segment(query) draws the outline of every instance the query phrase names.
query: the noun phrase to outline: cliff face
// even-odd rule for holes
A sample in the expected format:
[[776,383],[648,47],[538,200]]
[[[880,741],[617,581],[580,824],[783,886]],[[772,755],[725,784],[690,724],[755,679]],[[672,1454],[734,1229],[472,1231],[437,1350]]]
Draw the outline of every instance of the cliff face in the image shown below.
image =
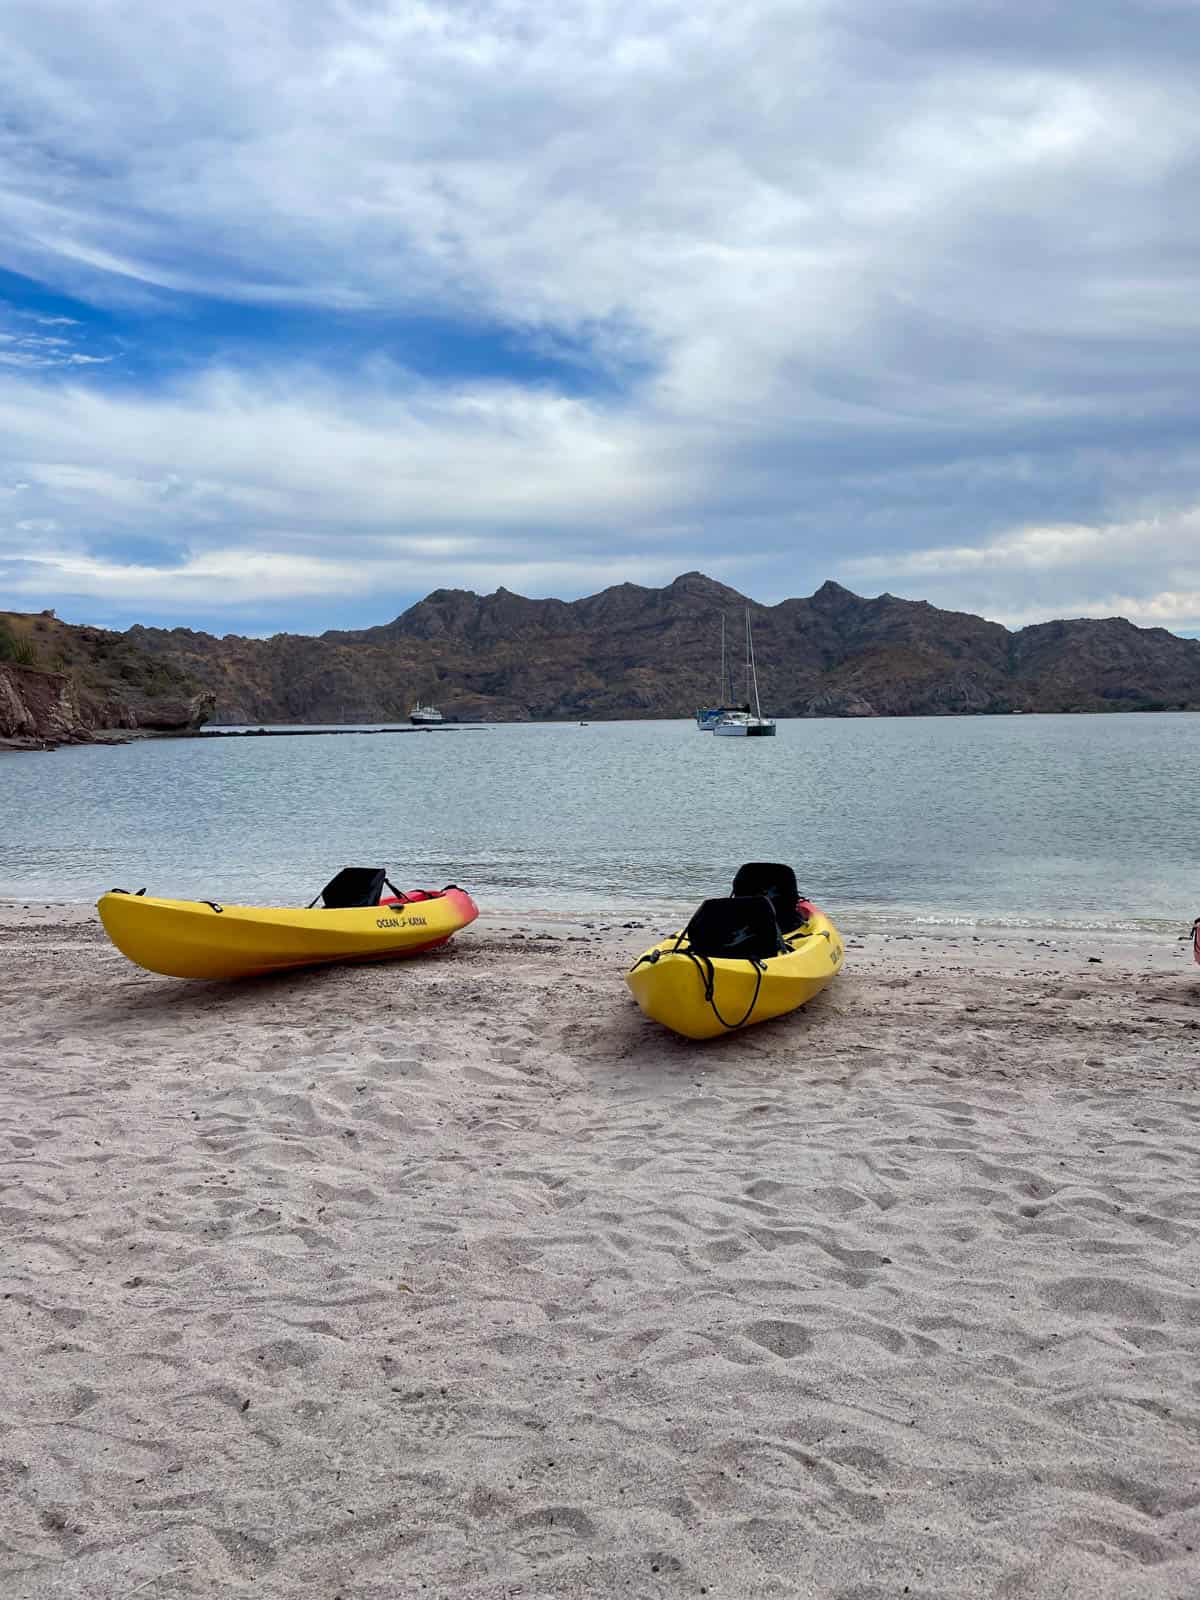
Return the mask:
[[90,742],[103,730],[179,732],[198,727],[211,716],[216,698],[172,664],[140,651],[120,633],[65,624],[51,614],[0,613],[0,743],[17,748],[46,748],[60,744]]
[[213,692],[216,720],[234,722],[347,722],[401,719],[419,697],[462,719],[683,717],[719,695],[720,617],[727,619],[736,688],[742,693],[742,612],[751,613],[763,708],[772,714],[857,716],[1182,708],[1200,709],[1200,643],[1116,619],[1051,623],[1013,633],[996,623],[888,595],[868,599],[828,582],[813,595],[763,607],[699,573],[686,574],[660,590],[625,583],[578,601],[531,600],[502,589],[486,597],[462,590],[436,590],[389,624],[363,630],[261,640],[135,627],[122,637],[130,647]]
[[85,742],[90,736],[84,727],[83,716],[69,679],[63,674],[8,664],[0,664],[0,741],[19,747],[37,748],[62,743]]

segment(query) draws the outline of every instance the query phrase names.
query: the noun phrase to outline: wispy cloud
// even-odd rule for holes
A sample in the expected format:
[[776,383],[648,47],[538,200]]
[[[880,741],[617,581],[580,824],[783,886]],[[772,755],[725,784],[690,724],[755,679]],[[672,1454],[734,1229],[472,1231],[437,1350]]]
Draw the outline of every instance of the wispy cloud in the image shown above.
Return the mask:
[[43,316],[0,303],[0,365],[31,371],[87,365],[105,365],[113,359],[112,354],[91,354],[77,347],[83,336],[69,335],[62,331],[51,334],[33,330],[51,327],[60,330],[80,327],[78,320],[63,316]]
[[47,316],[22,310],[15,310],[12,314],[42,326],[63,327],[71,326],[76,327],[81,325],[78,319],[60,315]]

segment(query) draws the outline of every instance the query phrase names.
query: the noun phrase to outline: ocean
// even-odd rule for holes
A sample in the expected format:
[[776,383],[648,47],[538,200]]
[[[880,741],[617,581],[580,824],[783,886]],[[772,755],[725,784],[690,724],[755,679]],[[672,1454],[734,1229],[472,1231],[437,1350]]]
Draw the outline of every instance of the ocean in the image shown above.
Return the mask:
[[171,896],[265,903],[305,903],[342,864],[385,864],[401,888],[461,884],[492,909],[663,915],[727,889],[737,864],[750,859],[790,861],[805,892],[850,925],[950,924],[968,927],[1175,929],[1200,912],[1200,714],[781,721],[774,741],[717,740],[684,721],[507,725],[396,734],[141,741],[0,758],[0,898],[89,901],[112,885]]

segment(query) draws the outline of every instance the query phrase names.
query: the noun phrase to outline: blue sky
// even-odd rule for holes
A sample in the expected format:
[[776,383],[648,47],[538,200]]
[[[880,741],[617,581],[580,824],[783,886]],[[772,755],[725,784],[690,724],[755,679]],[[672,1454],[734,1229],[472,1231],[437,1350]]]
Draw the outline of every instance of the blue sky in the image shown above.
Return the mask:
[[0,603],[121,627],[135,620],[258,633],[382,622],[439,585],[574,596],[625,580],[656,584],[697,567],[768,602],[836,579],[866,594],[887,590],[1019,624],[1060,615],[1120,615],[1182,631],[1200,630],[1199,294],[1200,20],[1177,0],[1125,0],[1058,12],[1032,0],[838,0],[527,4],[376,0],[181,0],[165,29],[158,5],[11,0],[0,65]]

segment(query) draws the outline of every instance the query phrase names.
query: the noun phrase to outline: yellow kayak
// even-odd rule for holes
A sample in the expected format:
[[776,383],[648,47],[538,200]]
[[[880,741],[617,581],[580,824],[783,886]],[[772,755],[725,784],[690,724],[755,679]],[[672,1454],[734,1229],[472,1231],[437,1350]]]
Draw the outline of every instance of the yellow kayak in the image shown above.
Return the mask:
[[688,928],[663,940],[642,955],[626,975],[626,982],[643,1013],[689,1039],[708,1039],[786,1014],[807,1003],[834,979],[844,961],[843,940],[831,920],[811,902],[800,901],[801,925],[782,935],[772,915],[766,931],[767,943],[754,946],[750,931],[746,932],[747,956],[711,954],[712,943],[700,937],[700,922],[708,908],[715,908],[726,928],[732,927],[736,939],[739,917],[749,926],[757,914],[753,898],[706,901]]
[[468,893],[454,886],[427,897],[398,897],[382,903],[312,907],[257,907],[148,897],[113,891],[101,896],[97,909],[111,941],[128,959],[152,972],[185,979],[235,979],[309,965],[403,957],[438,947],[477,917],[478,909]]

